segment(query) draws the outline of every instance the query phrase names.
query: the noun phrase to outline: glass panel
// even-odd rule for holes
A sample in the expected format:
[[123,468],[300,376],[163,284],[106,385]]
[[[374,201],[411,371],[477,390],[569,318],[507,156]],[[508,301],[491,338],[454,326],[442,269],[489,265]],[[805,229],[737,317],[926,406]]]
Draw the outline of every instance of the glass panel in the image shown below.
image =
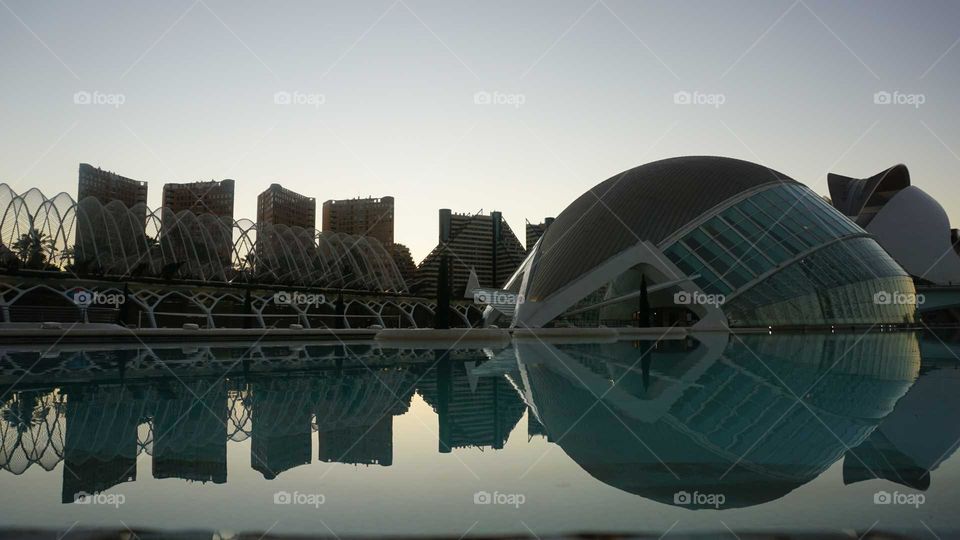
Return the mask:
[[731,325],[824,324],[872,324],[877,321],[896,323],[914,320],[914,307],[909,305],[875,303],[873,295],[879,291],[913,293],[913,282],[871,238],[853,238],[828,246],[805,257],[774,274],[724,305]]
[[[719,287],[739,289],[760,275],[771,271],[788,260],[842,237],[864,232],[806,186],[783,183],[755,193],[702,224],[668,249],[668,256],[685,272],[702,275],[696,282],[707,292],[719,292]],[[876,280],[876,273],[899,274],[900,270],[881,249],[878,257],[870,256],[871,246],[845,242],[841,247],[849,257],[832,257],[833,250],[816,251],[770,277],[779,276],[774,287],[755,287],[737,298],[741,308],[754,310],[784,302],[783,312],[811,309],[828,312],[830,318],[846,318],[841,298],[818,296],[814,289],[829,289],[846,285],[837,282],[841,267],[844,279]],[[857,264],[849,263],[850,251],[855,246],[860,252],[854,258],[860,259]],[[875,273],[865,272],[869,267],[861,263],[875,264]],[[806,298],[790,304],[790,298]]]

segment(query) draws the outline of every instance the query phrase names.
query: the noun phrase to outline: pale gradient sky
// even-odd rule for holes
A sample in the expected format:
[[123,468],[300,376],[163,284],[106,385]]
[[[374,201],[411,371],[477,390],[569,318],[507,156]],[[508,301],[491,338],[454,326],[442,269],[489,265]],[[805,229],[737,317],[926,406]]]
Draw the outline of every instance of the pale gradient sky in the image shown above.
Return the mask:
[[[909,166],[914,183],[936,197],[960,226],[956,170],[960,164],[960,2],[798,1],[708,2],[602,0],[503,2],[402,1],[269,3],[214,0],[107,2],[0,0],[0,180],[19,192],[37,186],[50,196],[62,190],[75,196],[78,163],[86,162],[150,183],[149,205],[158,207],[163,182],[236,178],[236,217],[255,217],[256,195],[274,181],[318,199],[392,195],[396,197],[396,240],[409,245],[417,262],[436,244],[438,207],[461,212],[500,209],[523,242],[523,223],[557,215],[567,204],[595,184],[627,168],[666,157],[695,154],[725,155],[762,163],[826,193],[826,172],[865,177],[901,161]],[[677,90],[724,94],[720,108],[673,104]],[[523,94],[522,107],[473,104],[478,90]],[[924,94],[921,107],[873,104],[875,91]],[[277,90],[324,95],[321,106],[273,104]],[[76,91],[123,94],[122,106],[74,104]]]

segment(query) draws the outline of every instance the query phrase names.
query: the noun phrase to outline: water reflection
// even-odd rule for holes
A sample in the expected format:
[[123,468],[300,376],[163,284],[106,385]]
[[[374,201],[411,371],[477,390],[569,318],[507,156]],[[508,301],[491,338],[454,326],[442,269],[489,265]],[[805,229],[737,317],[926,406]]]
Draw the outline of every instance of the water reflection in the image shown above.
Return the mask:
[[[393,417],[406,413],[415,390],[439,414],[439,451],[472,446],[500,448],[527,408],[505,377],[474,377],[469,371],[491,358],[483,351],[374,351],[368,347],[275,347],[259,349],[250,361],[243,358],[244,349],[214,348],[123,351],[73,350],[53,355],[20,351],[4,354],[2,376],[9,392],[2,409],[0,467],[16,475],[36,464],[50,472],[63,461],[63,503],[73,502],[77,493],[95,493],[137,478],[137,457],[144,452],[152,457],[153,477],[217,483],[227,482],[227,442],[250,439],[250,466],[268,480],[311,461],[312,438],[316,432],[318,461],[387,466],[393,463]],[[45,382],[60,376],[65,382]]]
[[709,337],[699,343],[677,342],[654,348],[646,344],[615,343],[590,346],[518,345],[526,397],[551,438],[590,475],[614,487],[668,504],[687,504],[677,493],[694,491],[724,495],[724,507],[748,506],[776,499],[818,476],[849,449],[862,443],[891,411],[913,382],[920,365],[919,344],[912,334],[877,334],[868,336],[816,335],[775,337],[763,336]]
[[0,351],[0,383],[4,396],[0,416],[0,468],[19,476],[32,466],[53,472],[62,461],[62,503],[72,503],[77,493],[95,493],[137,479],[138,463],[150,458],[153,477],[222,484],[228,481],[227,442],[250,439],[250,466],[268,481],[316,461],[385,467],[393,465],[394,417],[406,413],[417,393],[437,414],[437,452],[444,453],[467,447],[502,449],[511,434],[546,437],[597,480],[627,492],[672,505],[691,506],[676,495],[681,492],[723,493],[725,508],[749,506],[777,499],[813,479],[842,458],[845,484],[879,477],[919,490],[930,485],[930,473],[951,454],[959,438],[960,382],[953,350],[932,337],[929,356],[914,333],[864,335],[704,336],[673,341],[566,344],[520,341],[502,350],[394,350],[365,346],[270,345],[249,350],[238,346],[107,350],[87,347]]
[[921,375],[889,415],[885,417],[880,425],[862,444],[846,453],[843,464],[843,478],[845,485],[880,477],[908,488],[927,490],[931,484],[931,474],[955,451],[960,439],[960,425],[956,414],[960,409],[960,373],[955,350],[946,342],[933,337],[923,342]]

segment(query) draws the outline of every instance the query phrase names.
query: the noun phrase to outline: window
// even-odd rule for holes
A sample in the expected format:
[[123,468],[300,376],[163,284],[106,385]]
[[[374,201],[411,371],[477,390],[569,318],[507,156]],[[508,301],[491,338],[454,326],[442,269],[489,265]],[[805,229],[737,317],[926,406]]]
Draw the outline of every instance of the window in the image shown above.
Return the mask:
[[760,191],[736,203],[692,230],[665,250],[669,258],[685,272],[702,276],[696,282],[707,292],[717,292],[721,289],[737,290],[798,255],[842,237],[864,232],[806,187],[796,184],[779,184]]

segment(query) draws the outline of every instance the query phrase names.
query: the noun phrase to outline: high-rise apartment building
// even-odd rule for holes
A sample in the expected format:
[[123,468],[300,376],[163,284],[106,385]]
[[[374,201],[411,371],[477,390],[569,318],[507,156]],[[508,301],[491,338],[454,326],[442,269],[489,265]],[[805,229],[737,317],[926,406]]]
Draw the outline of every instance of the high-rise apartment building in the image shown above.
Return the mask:
[[340,232],[353,235],[370,236],[378,239],[382,244],[387,245],[394,244],[394,197],[385,196],[378,198],[363,198],[340,200],[329,200],[323,203],[322,212],[322,231]]
[[188,210],[197,215],[206,214],[212,214],[219,217],[228,217],[233,220],[234,196],[234,180],[226,179],[221,181],[194,182],[190,183],[166,183],[163,188],[163,207],[177,213],[184,210]]
[[145,205],[147,201],[148,183],[124,177],[117,174],[82,162],[79,166],[78,194],[76,199],[80,201],[88,197],[93,197],[105,205],[113,200],[118,200],[129,208],[141,203]]
[[135,216],[139,229],[146,230],[147,199],[148,187],[147,182],[133,180],[85,163],[79,164],[77,199],[81,206],[76,218],[76,236],[74,246],[74,257],[79,264],[92,257],[96,248],[95,243],[107,237],[107,222],[100,220],[90,220],[89,211],[83,207],[91,203],[83,201],[92,198],[104,206],[114,201],[118,201],[128,208],[136,209]]
[[285,225],[291,227],[298,227],[306,229],[315,229],[316,223],[316,198],[305,196],[283,187],[279,184],[275,183],[258,195],[257,203],[257,224]]
[[417,268],[414,262],[410,251],[408,247],[399,243],[384,246],[391,256],[396,266],[408,289],[416,284],[417,278]]
[[[450,221],[449,241],[446,245],[450,259],[452,291],[453,297],[461,297],[465,290],[471,269],[475,270],[481,287],[501,287],[525,259],[525,250],[499,211],[490,214],[451,214]],[[431,298],[436,296],[440,263],[445,247],[439,243],[420,264],[417,270],[418,286],[414,292]]]
[[[173,256],[179,261],[198,260],[197,267],[181,269],[181,273],[186,273],[189,277],[196,278],[202,276],[213,275],[220,279],[226,279],[225,271],[232,266],[234,187],[234,180],[227,179],[220,181],[165,184],[163,190],[163,208],[161,220],[161,236],[173,235],[211,238],[216,253],[191,254],[179,251],[190,242],[179,241],[173,236],[168,244],[173,251]],[[180,214],[187,210],[196,218],[190,218]],[[210,216],[217,218],[211,220]]]

